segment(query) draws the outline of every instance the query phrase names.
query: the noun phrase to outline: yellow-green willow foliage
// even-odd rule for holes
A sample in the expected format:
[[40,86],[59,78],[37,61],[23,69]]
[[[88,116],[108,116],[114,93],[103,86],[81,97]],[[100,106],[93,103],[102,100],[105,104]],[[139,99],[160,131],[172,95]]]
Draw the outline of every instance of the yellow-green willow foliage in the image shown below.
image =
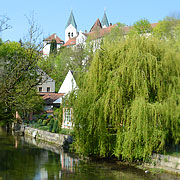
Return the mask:
[[114,155],[119,158],[131,161],[139,159],[144,159],[154,152],[158,152],[164,149],[165,143],[178,143],[180,138],[180,73],[180,57],[177,51],[176,51],[165,42],[159,40],[152,37],[145,37],[135,36],[124,39],[118,42],[105,42],[95,55],[88,73],[84,80],[84,86],[79,89],[74,106],[74,115],[76,147],[77,151],[85,155],[96,155],[105,157]]

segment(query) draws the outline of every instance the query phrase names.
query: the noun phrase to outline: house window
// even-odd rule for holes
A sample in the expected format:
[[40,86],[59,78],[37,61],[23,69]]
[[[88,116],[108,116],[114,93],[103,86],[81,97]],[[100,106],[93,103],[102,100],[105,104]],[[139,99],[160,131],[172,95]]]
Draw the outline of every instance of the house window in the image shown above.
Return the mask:
[[72,38],[73,36],[73,31],[71,34]]
[[47,87],[47,92],[50,92],[50,87]]
[[70,37],[70,31],[68,34],[68,37]]
[[39,87],[39,92],[42,92],[42,87]]
[[72,108],[63,108],[63,120],[62,127],[64,128],[68,128],[69,129],[70,128],[71,130],[72,126],[72,116],[73,112]]
[[65,121],[68,123],[72,122],[71,121],[71,109],[66,108],[64,112]]

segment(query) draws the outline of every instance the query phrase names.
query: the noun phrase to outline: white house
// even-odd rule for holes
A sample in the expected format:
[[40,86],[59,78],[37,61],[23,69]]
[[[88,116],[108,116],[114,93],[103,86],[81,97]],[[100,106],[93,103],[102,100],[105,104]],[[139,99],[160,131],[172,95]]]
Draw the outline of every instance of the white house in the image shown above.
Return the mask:
[[58,92],[58,93],[62,93],[66,95],[72,91],[73,90],[77,89],[77,85],[75,80],[71,71],[69,70],[60,88]]
[[[66,76],[58,92],[59,94],[63,94],[66,95],[73,91],[74,90],[78,88],[75,80],[71,71],[69,69],[69,71]],[[71,108],[64,107],[63,110],[63,117],[62,128],[72,129],[73,125],[72,125],[73,109]],[[62,103],[62,97],[60,98],[53,103],[56,103],[58,102]]]
[[55,40],[57,44],[57,51],[64,43],[64,41],[55,34],[57,33],[55,33],[53,34],[47,38],[43,40],[43,55],[44,57],[49,56],[50,50],[50,48],[52,40]]

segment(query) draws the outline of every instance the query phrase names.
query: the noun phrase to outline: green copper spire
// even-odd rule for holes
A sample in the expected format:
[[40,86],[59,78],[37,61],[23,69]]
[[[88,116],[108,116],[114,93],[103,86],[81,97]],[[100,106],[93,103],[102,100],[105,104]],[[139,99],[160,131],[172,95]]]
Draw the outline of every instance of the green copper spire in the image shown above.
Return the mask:
[[101,22],[102,28],[104,26],[108,27],[109,25],[109,23],[106,15],[106,11],[104,11],[104,15]]
[[71,13],[68,21],[66,25],[66,29],[71,23],[73,27],[74,26],[77,30],[77,27],[74,16],[72,11],[71,9]]

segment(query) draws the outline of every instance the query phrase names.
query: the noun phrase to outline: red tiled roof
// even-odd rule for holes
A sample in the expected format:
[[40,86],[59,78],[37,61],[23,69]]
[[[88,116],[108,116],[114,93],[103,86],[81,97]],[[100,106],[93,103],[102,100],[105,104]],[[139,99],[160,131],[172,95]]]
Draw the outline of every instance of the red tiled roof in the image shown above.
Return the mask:
[[78,37],[73,37],[75,38],[71,38],[62,46],[69,46],[76,45],[76,38]]
[[[82,33],[86,36],[92,36],[92,39],[95,39],[100,38],[111,32],[112,28],[117,27],[117,25],[115,24],[111,26],[108,26],[110,27],[95,30],[88,33]],[[132,27],[133,29],[133,26],[126,26],[122,27],[122,29],[125,33],[129,32]],[[157,26],[159,24],[157,23],[152,23],[151,26],[153,28]]]
[[45,92],[41,92],[37,94],[41,95],[39,96],[43,96],[42,97],[44,100],[46,104],[51,104],[65,94],[63,93],[51,93]]
[[159,23],[152,23],[151,26],[152,28],[156,27]]
[[91,26],[90,32],[96,31],[97,30],[102,29],[102,26],[100,21],[99,18],[98,18],[92,27]]
[[116,25],[113,25],[106,28],[98,29],[92,31],[88,33],[82,33],[86,36],[91,36],[92,39],[95,39],[100,38],[107,34],[111,32],[112,28],[116,27]]
[[[98,29],[97,26],[98,28],[98,20],[97,20],[91,29],[89,33],[82,33],[86,36],[90,36],[92,40],[93,39],[96,39],[104,37],[106,34],[110,33],[113,28],[117,27],[117,24],[112,25],[106,28],[100,28],[100,25]],[[78,37],[75,37],[70,39],[62,46],[67,46],[76,45],[76,38]],[[128,33],[133,26],[126,26],[122,27],[122,30],[126,33]],[[157,26],[159,24],[157,23],[152,23],[151,26],[153,28]]]
[[55,34],[53,34],[47,38],[43,40],[45,41],[49,41],[56,40],[56,43],[59,44],[64,44],[64,41],[61,39],[54,33]]

